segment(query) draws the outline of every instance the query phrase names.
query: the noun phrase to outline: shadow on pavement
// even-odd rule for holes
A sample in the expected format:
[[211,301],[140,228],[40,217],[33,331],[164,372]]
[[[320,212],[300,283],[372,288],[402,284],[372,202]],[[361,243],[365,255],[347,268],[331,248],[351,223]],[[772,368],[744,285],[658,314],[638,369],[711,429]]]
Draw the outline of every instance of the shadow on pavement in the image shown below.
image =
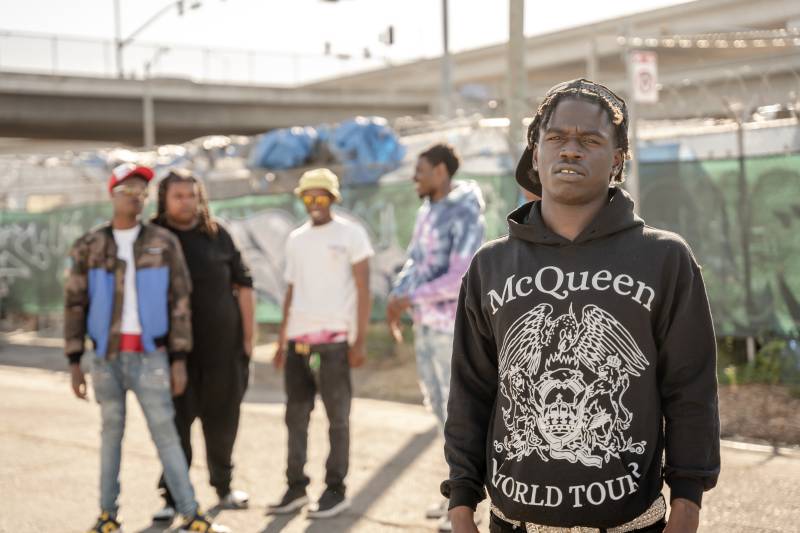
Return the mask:
[[163,533],[167,532],[172,531],[172,526],[166,525],[153,523],[148,527],[140,530],[135,533]]
[[62,372],[68,372],[68,360],[63,354],[63,350],[59,347],[44,346],[10,343],[0,339],[0,365],[5,365],[18,367],[33,368]]
[[270,522],[258,533],[278,533],[282,531],[297,515],[298,517],[299,512],[289,514],[272,516]]
[[435,426],[426,432],[415,435],[408,441],[406,445],[380,467],[376,469],[374,476],[362,487],[360,491],[351,497],[351,508],[349,512],[336,518],[316,521],[307,527],[306,533],[329,533],[333,531],[347,531],[367,515],[368,511],[372,505],[395,481],[437,438],[437,430]]

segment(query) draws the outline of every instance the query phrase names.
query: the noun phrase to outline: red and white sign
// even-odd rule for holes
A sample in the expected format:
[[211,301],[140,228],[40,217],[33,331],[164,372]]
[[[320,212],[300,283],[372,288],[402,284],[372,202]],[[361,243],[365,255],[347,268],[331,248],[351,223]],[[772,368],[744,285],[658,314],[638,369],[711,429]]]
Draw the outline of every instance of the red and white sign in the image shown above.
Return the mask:
[[633,93],[634,100],[639,103],[657,103],[658,99],[657,56],[655,52],[649,51],[637,51],[635,50],[630,52],[630,59]]

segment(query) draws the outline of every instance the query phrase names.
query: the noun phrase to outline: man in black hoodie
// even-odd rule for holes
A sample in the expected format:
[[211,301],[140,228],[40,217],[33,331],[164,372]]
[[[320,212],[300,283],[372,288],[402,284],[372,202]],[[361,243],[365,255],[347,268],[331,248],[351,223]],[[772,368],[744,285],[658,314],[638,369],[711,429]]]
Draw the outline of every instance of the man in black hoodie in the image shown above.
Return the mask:
[[[509,216],[509,236],[487,243],[476,255],[462,283],[456,322],[444,450],[451,472],[441,491],[449,498],[453,532],[476,532],[472,513],[487,489],[491,503],[491,531],[576,531],[685,533],[697,530],[702,493],[715,485],[719,471],[719,433],[714,332],[701,272],[688,245],[680,236],[646,226],[635,213],[632,200],[621,188],[624,161],[628,155],[627,112],[624,101],[604,86],[582,79],[558,84],[547,93],[528,131],[528,145],[515,174],[520,185],[543,198],[519,208]],[[671,513],[665,528],[666,505],[661,493],[664,480],[671,488]]]

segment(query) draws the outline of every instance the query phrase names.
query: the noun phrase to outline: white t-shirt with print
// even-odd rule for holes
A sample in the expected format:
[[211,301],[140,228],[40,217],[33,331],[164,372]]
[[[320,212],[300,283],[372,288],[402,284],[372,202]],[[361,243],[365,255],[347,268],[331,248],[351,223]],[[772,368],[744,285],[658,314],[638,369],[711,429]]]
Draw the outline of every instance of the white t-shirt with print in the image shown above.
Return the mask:
[[121,324],[121,334],[141,335],[141,326],[138,313],[138,304],[136,288],[136,272],[133,245],[139,234],[141,226],[137,225],[129,229],[112,229],[117,248],[117,257],[126,262],[123,302]]
[[287,338],[291,339],[298,336],[326,331],[347,331],[351,344],[357,334],[357,297],[355,283],[352,273],[352,266],[374,255],[367,233],[359,224],[334,215],[332,221],[321,226],[314,226],[309,222],[291,232],[286,245],[286,258],[285,281],[294,286],[287,327]]

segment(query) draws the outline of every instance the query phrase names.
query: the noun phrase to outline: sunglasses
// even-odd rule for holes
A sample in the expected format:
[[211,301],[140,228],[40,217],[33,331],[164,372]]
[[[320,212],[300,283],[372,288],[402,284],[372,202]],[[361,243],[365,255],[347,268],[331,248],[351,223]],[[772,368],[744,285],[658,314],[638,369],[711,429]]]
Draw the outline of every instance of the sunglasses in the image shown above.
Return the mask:
[[328,196],[319,196],[305,195],[301,197],[303,202],[306,206],[310,207],[315,205],[319,207],[326,207],[330,206],[331,202],[331,198]]
[[118,196],[127,196],[145,198],[147,197],[148,193],[147,189],[142,189],[135,187],[121,185],[113,188],[113,195]]

